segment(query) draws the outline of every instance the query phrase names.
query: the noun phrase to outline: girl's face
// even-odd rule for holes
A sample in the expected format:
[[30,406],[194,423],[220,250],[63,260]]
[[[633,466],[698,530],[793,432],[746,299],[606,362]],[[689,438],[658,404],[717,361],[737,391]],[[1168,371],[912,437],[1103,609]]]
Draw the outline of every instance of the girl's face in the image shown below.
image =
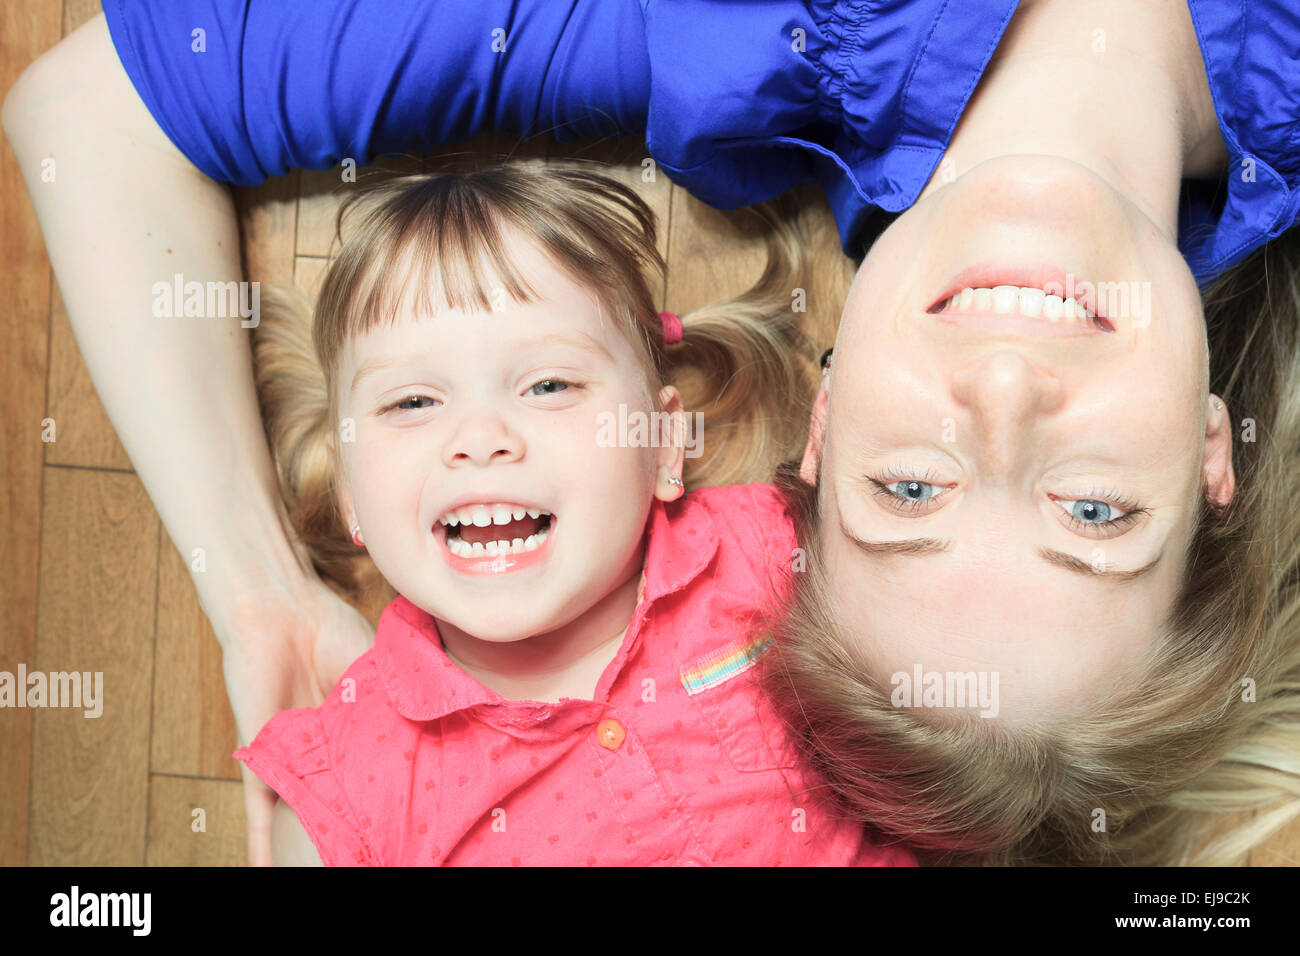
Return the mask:
[[[1083,167],[1045,156],[986,163],[916,204],[882,235],[862,265],[846,303],[826,392],[819,398],[825,424],[815,423],[802,476],[811,482],[820,469],[823,550],[841,621],[886,673],[986,672],[1001,687],[1000,717],[1013,720],[1070,712],[1139,659],[1168,615],[1185,573],[1185,555],[1201,497],[1225,504],[1232,494],[1229,411],[1207,389],[1206,338],[1197,288],[1175,245],[1139,210]],[[1042,287],[1051,282],[1076,290],[1106,319],[1046,317]],[[964,302],[961,289],[1012,287]]]
[[340,417],[355,421],[355,440],[339,444],[345,480],[339,494],[344,515],[360,525],[367,549],[387,581],[414,604],[481,641],[509,642],[553,631],[573,621],[640,570],[642,538],[653,494],[672,497],[663,478],[681,473],[681,451],[666,440],[612,441],[622,433],[601,427],[601,412],[620,420],[681,409],[676,390],[666,387],[653,408],[638,357],[611,317],[602,317],[597,301],[519,234],[507,230],[505,254],[540,298],[524,305],[498,294],[499,312],[439,309],[432,317],[405,313],[394,329],[377,328],[349,343],[340,359]]

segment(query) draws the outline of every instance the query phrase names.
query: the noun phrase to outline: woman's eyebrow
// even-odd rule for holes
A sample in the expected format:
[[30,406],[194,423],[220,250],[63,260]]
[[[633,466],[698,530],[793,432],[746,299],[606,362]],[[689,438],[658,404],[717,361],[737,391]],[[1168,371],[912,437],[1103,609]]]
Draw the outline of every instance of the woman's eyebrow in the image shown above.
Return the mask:
[[1152,571],[1164,556],[1163,550],[1151,561],[1145,565],[1134,570],[1122,571],[1104,566],[1099,567],[1067,553],[1045,548],[1038,551],[1040,557],[1052,564],[1070,571],[1092,577],[1101,577],[1126,582],[1134,580]]
[[951,545],[950,539],[922,538],[907,539],[895,541],[867,541],[860,537],[850,529],[841,515],[840,520],[841,531],[853,544],[866,553],[874,555],[885,554],[921,555],[947,551]]
[[[950,550],[952,543],[950,539],[918,538],[889,541],[869,541],[861,538],[848,527],[841,518],[841,531],[857,547],[865,553],[873,555],[889,554],[911,556],[926,555]],[[1133,581],[1153,570],[1163,558],[1163,551],[1147,564],[1134,570],[1122,571],[1104,566],[1100,567],[1064,552],[1044,548],[1037,551],[1040,557],[1052,564],[1075,573],[1125,582]]]

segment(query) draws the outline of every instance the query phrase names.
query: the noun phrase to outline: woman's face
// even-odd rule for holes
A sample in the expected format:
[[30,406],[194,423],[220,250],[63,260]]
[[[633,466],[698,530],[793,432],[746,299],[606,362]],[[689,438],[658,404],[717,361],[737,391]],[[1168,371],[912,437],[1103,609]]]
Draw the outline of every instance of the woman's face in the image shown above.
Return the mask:
[[[1232,493],[1228,410],[1207,393],[1207,347],[1198,289],[1173,240],[1093,173],[1060,158],[1022,157],[987,162],[918,202],[882,234],[863,263],[849,295],[804,462],[804,480],[820,479],[822,553],[832,586],[835,619],[858,640],[886,682],[898,673],[976,672],[998,689],[997,717],[1014,722],[1062,716],[1134,670],[1170,611],[1185,570],[1185,554],[1202,495],[1225,505]],[[1043,290],[1053,282],[1105,318],[1047,318]],[[963,288],[1017,287],[961,297]]]
[[[651,412],[645,376],[617,321],[603,315],[596,299],[512,229],[503,248],[539,297],[523,304],[500,294],[496,312],[439,309],[433,316],[407,313],[394,329],[378,327],[348,343],[340,359],[340,418],[355,422],[355,440],[340,443],[344,479],[340,507],[360,525],[366,546],[384,577],[413,603],[481,641],[508,642],[554,631],[570,623],[639,571],[644,526],[661,470],[680,466],[681,451],[664,445],[602,439],[601,416],[629,418]],[[681,409],[676,391],[667,387],[657,398],[671,410]]]

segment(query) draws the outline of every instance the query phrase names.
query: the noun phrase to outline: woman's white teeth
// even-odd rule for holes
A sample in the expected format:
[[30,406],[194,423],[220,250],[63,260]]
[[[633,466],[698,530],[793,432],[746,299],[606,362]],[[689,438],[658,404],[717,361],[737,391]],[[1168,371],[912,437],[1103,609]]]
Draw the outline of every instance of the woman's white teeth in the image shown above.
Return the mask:
[[1028,317],[1043,317],[1051,321],[1081,322],[1095,318],[1085,307],[1075,299],[1046,294],[1042,289],[1005,285],[989,288],[975,288],[967,287],[947,301],[939,311],[992,312],[996,314],[1009,314],[1015,312]]
[[535,534],[531,535],[526,538],[503,539],[498,541],[468,543],[462,537],[448,538],[447,546],[452,553],[465,558],[492,556],[503,554],[518,554],[535,550],[545,542],[550,528],[544,528]]
[[526,514],[535,518],[549,513],[536,509],[528,509],[512,505],[493,504],[489,505],[475,505],[453,510],[442,516],[439,520],[441,524],[450,526],[469,525],[484,527],[507,524],[514,520],[522,519]]

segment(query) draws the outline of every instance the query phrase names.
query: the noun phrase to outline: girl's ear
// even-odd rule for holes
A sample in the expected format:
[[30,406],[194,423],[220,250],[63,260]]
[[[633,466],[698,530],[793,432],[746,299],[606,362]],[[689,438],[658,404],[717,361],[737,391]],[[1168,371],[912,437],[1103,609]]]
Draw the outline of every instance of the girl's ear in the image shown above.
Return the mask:
[[1206,496],[1210,503],[1220,508],[1225,508],[1230,504],[1235,490],[1235,478],[1232,465],[1232,427],[1229,412],[1223,400],[1211,393],[1209,401],[1202,468],[1203,482],[1206,489]]
[[822,378],[818,394],[813,407],[810,423],[809,435],[800,469],[800,478],[811,487],[816,485],[826,427],[826,421],[831,375],[826,373]]
[[668,481],[670,477],[681,480],[684,468],[684,461],[688,446],[693,450],[702,436],[690,434],[688,422],[679,391],[672,385],[660,389],[658,399],[661,412],[655,420],[658,426],[658,451],[655,496],[665,501],[673,501],[683,494],[683,488]]

